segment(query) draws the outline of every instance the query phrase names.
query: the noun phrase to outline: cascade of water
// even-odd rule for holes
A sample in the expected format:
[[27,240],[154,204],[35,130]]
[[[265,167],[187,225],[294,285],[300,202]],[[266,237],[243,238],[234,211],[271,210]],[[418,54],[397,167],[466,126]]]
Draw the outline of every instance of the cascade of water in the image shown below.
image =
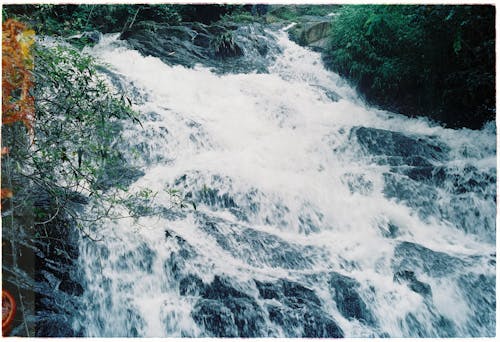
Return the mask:
[[135,109],[142,114],[143,129],[131,126],[126,131],[128,158],[145,170],[145,175],[132,185],[132,190],[148,187],[157,191],[159,204],[169,208],[171,199],[166,189],[176,188],[197,203],[197,210],[181,209],[165,210],[165,216],[123,220],[99,228],[105,237],[99,244],[82,240],[80,259],[87,278],[83,300],[87,309],[79,323],[86,336],[305,336],[316,337],[495,336],[495,286],[496,132],[493,124],[480,131],[443,129],[422,119],[413,119],[367,107],[339,76],[324,69],[319,54],[296,45],[282,31],[274,34],[281,51],[266,74],[232,74],[218,75],[201,66],[192,69],[166,65],[156,58],[142,56],[111,35],[89,51],[135,89]]

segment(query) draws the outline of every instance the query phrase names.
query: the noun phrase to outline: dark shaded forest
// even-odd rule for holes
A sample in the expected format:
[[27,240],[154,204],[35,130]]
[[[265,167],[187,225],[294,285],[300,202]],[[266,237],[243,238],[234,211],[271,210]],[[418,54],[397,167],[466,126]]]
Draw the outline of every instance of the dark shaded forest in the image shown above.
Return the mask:
[[486,121],[495,119],[495,6],[434,6],[343,6],[333,21],[329,48],[324,52],[324,59],[328,66],[351,81],[369,102],[383,108],[413,116],[423,115],[452,127],[480,128]]

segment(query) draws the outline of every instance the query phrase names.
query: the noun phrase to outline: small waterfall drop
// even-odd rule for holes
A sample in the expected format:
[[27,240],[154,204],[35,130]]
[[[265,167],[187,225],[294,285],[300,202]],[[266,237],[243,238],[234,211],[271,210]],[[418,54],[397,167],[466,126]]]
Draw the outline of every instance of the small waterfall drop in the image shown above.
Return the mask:
[[[280,50],[266,73],[218,74],[200,65],[192,69],[166,65],[157,58],[145,57],[110,35],[89,51],[121,79],[133,95],[134,109],[140,112],[143,128],[131,125],[125,129],[126,145],[121,147],[131,163],[142,168],[145,174],[132,185],[131,190],[148,188],[158,192],[157,203],[165,208],[163,216],[119,220],[98,228],[104,239],[98,243],[82,239],[79,256],[87,279],[83,299],[86,309],[78,323],[86,336],[196,337],[203,336],[266,337],[439,337],[491,336],[495,335],[496,133],[493,123],[480,131],[443,129],[422,119],[413,119],[368,107],[339,76],[325,69],[318,54],[292,43],[283,31],[273,33]],[[175,189],[196,203],[197,210],[173,208],[168,189]]]

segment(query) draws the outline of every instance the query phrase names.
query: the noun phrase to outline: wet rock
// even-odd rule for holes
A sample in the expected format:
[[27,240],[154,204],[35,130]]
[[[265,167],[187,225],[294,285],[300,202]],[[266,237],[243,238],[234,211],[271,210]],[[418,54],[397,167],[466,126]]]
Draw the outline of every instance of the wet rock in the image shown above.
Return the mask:
[[232,286],[232,282],[228,279],[216,276],[211,284],[207,285],[201,296],[203,297],[196,304],[192,314],[193,318],[197,324],[201,325],[210,336],[219,337],[252,337],[265,336],[265,324],[264,313],[253,298]]
[[234,297],[235,298],[244,298],[251,299],[250,296],[236,289],[231,285],[230,281],[219,276],[215,276],[212,282],[206,289],[203,294],[203,298],[210,299],[222,299]]
[[220,302],[215,300],[205,300],[203,299],[198,301],[192,313],[194,319],[197,324],[205,328],[205,329],[209,334],[209,336],[220,337],[240,337],[234,319],[234,317],[230,309]]
[[331,29],[331,21],[327,19],[325,20],[300,23],[296,29],[292,30],[290,36],[301,45],[307,46],[311,46],[317,48],[324,48]]
[[195,275],[189,274],[180,281],[179,285],[179,289],[180,295],[186,296],[190,296],[199,295],[200,293],[204,293],[206,290],[205,285],[201,279]]
[[172,252],[168,258],[164,261],[163,268],[164,272],[170,277],[177,280],[183,276],[183,271],[185,268],[186,262],[191,259],[197,255],[192,246],[188,244],[181,237],[176,237],[176,240],[180,247],[178,251]]
[[412,313],[406,315],[402,324],[404,336],[426,338],[430,337],[439,338],[444,338],[457,337],[457,332],[455,324],[450,320],[443,316],[432,312],[431,315],[430,322],[423,322]]
[[409,168],[405,173],[410,179],[421,182],[425,182],[431,184],[443,184],[447,176],[444,167],[432,167],[426,166],[424,167],[417,167]]
[[393,239],[397,237],[399,234],[399,227],[396,225],[390,222],[387,225],[383,226],[380,227],[382,234],[384,237]]
[[358,193],[364,195],[368,195],[373,192],[373,182],[368,179],[366,179],[365,175],[361,174],[346,173],[342,177],[342,181],[347,184],[351,193]]
[[233,198],[228,193],[224,193],[220,194],[219,190],[205,187],[196,194],[196,200],[204,203],[211,206],[216,206],[222,208],[236,208],[238,207],[235,202]]
[[467,323],[468,330],[475,336],[480,337],[494,337],[496,321],[496,280],[494,267],[492,267],[492,274],[488,275],[482,274],[467,273],[460,276],[457,283],[472,313],[469,317],[470,319]]
[[125,161],[121,160],[120,161],[110,162],[106,165],[104,171],[97,179],[93,186],[98,189],[103,190],[109,189],[113,187],[122,186],[128,187],[130,185],[145,174],[143,171],[138,168],[127,165]]
[[71,323],[68,318],[62,315],[50,315],[39,320],[36,325],[35,332],[35,337],[75,337],[75,333],[72,327]]
[[416,209],[419,217],[425,221],[430,215],[439,216],[441,213],[436,204],[439,197],[436,188],[426,184],[421,184],[412,180],[407,177],[392,173],[384,173],[384,187],[383,191],[385,196],[388,198],[393,198],[400,202],[401,202],[412,208]]
[[344,337],[344,333],[334,320],[328,317],[326,317],[319,311],[315,310],[311,310],[311,312],[304,313],[304,332],[303,337],[324,338],[337,338]]
[[71,295],[76,296],[81,296],[84,292],[83,286],[78,283],[70,279],[64,279],[59,285],[59,290],[63,291]]
[[130,337],[140,337],[139,335],[139,331],[143,329],[140,328],[143,327],[146,323],[139,313],[137,309],[138,308],[127,308],[125,315],[125,324],[126,328],[124,334],[125,336]]
[[362,299],[358,293],[358,289],[360,288],[360,284],[355,280],[346,276],[334,272],[330,274],[328,283],[333,294],[333,298],[340,313],[345,317],[349,319],[356,319],[367,324],[374,324],[374,319],[371,313],[368,309],[365,302]]
[[117,262],[118,267],[123,269],[127,269],[135,268],[142,271],[146,271],[148,273],[152,273],[152,267],[155,260],[157,256],[155,251],[150,248],[147,244],[143,242],[133,251],[130,251],[120,256]]
[[432,294],[431,288],[429,284],[419,281],[416,277],[413,271],[404,270],[400,270],[394,274],[393,278],[395,282],[401,283],[406,282],[409,288],[413,291],[420,294],[425,297],[429,297],[433,295]]
[[67,38],[70,42],[76,43],[81,45],[85,45],[89,43],[96,44],[102,39],[103,35],[101,32],[95,31],[87,31],[80,34],[74,35]]
[[327,89],[326,89],[324,93],[332,102],[338,102],[341,98],[341,96],[337,93],[334,91]]
[[321,303],[320,300],[312,290],[300,284],[283,279],[282,279],[275,283],[267,283],[255,281],[258,290],[261,297],[265,299],[275,299],[279,301],[282,301],[286,299],[286,304],[289,306],[295,306],[295,304],[301,305],[304,304],[311,303],[320,307]]
[[405,270],[413,270],[425,273],[434,278],[438,278],[443,277],[463,268],[467,263],[458,258],[454,257],[442,252],[437,252],[415,243],[405,241],[398,244],[395,249],[392,263],[392,267],[395,274],[399,272],[403,275]]
[[411,137],[399,132],[385,130],[365,127],[354,127],[351,131],[350,136],[351,138],[355,136],[359,144],[368,154],[378,156],[395,156],[407,158],[413,158],[416,156],[427,159],[436,160],[446,160],[449,149],[446,145],[437,141],[432,137],[425,136]]
[[297,283],[286,281],[282,281],[282,288],[283,294],[288,300],[290,306],[306,304],[314,304],[320,307],[321,303],[319,299],[313,291]]
[[325,312],[321,307],[321,302],[314,292],[310,289],[297,283],[283,279],[274,283],[255,281],[260,297],[267,300],[272,299],[277,301],[283,305],[267,304],[266,307],[270,320],[281,328],[287,337],[332,337],[334,338],[343,337],[344,333],[332,317]]
[[274,267],[280,267],[292,269],[304,269],[311,266],[313,258],[323,257],[327,259],[326,252],[312,246],[303,246],[288,242],[275,235],[257,230],[218,218],[211,217],[202,213],[198,213],[198,221],[201,229],[214,238],[221,247],[235,257],[240,258],[251,265],[260,266],[264,263]]
[[274,41],[274,37],[265,31],[263,26],[259,24],[237,24],[228,22],[208,25],[193,22],[185,23],[181,26],[173,26],[145,21],[137,23],[132,29],[127,30],[121,34],[120,39],[127,40],[132,47],[145,55],[150,55],[161,59],[168,64],[178,64],[188,67],[193,67],[197,64],[215,68],[219,72],[225,73],[230,72],[266,72],[268,66],[273,58],[269,58],[271,51],[280,50]]
[[[466,173],[460,173],[460,170],[452,170],[440,167],[422,168],[390,170],[394,173],[384,173],[384,195],[406,205],[411,208],[415,209],[422,221],[427,222],[433,217],[453,223],[457,228],[466,232],[475,234],[487,241],[495,241],[495,219],[496,206],[494,193],[496,189],[492,182],[494,177],[470,176]],[[482,207],[482,211],[478,210],[478,202]]]

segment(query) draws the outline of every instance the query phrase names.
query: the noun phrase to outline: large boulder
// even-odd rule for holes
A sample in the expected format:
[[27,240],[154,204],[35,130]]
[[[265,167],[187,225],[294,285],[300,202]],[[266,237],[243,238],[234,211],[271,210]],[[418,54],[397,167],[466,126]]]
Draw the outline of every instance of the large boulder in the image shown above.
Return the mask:
[[268,312],[270,321],[279,326],[287,337],[333,338],[344,337],[344,333],[337,323],[321,306],[321,302],[314,291],[300,284],[284,279],[274,282],[265,282],[255,281],[260,297],[268,303],[264,306]]
[[331,27],[331,22],[329,17],[304,17],[301,19],[306,21],[299,23],[290,30],[289,33],[290,38],[302,46],[306,46],[314,49],[320,51],[326,48]]
[[197,324],[204,328],[207,335],[214,337],[257,337],[266,335],[265,320],[265,314],[253,298],[236,288],[236,284],[228,278],[216,276],[211,284],[200,288],[199,283],[197,289],[202,291],[201,297],[196,304],[192,313],[192,317]]
[[144,55],[157,57],[167,64],[172,65],[180,64],[186,67],[194,67],[197,63],[212,68],[221,73],[236,72],[266,72],[275,52],[279,50],[274,37],[265,30],[263,26],[257,23],[249,24],[243,24],[227,22],[208,25],[196,22],[185,23],[181,26],[174,26],[146,21],[137,23],[133,28],[124,31],[119,38],[125,40],[135,49]]

